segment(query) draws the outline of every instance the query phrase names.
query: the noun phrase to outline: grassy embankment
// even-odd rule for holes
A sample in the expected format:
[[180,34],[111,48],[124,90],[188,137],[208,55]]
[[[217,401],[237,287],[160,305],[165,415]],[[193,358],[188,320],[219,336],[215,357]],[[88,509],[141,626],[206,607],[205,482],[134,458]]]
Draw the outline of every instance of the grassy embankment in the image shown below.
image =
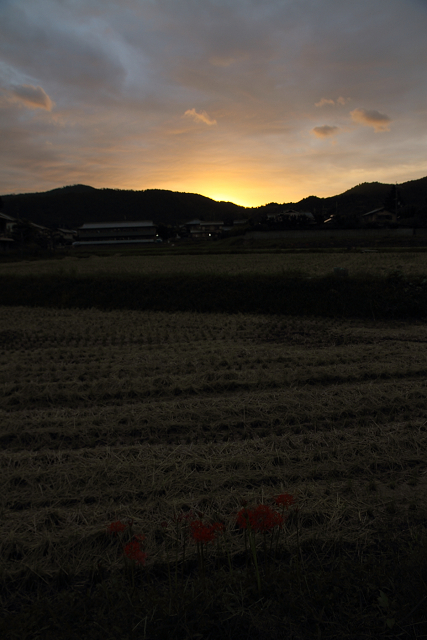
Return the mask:
[[[318,253],[305,254],[173,255],[117,255],[69,257],[63,260],[56,260],[0,264],[3,304],[56,307],[174,311],[271,313],[278,314],[381,318],[427,317],[427,254],[414,252],[354,253]],[[333,274],[335,266],[347,270],[350,277],[340,278]]]
[[[426,417],[427,327],[421,322],[328,318],[241,313],[230,314],[88,309],[54,309],[5,306],[0,307],[1,445],[1,604],[0,634],[8,638],[251,638],[423,638],[427,633],[427,585]],[[298,508],[285,523],[278,547],[270,546],[270,535],[256,534],[261,592],[243,531],[235,523],[243,501],[274,506],[273,497],[284,492],[294,495]],[[227,529],[216,545],[208,544],[202,570],[186,526],[174,523],[173,516],[201,512],[205,523],[221,520]],[[106,531],[110,522],[134,520],[133,532],[145,535],[146,567],[125,566],[122,550],[130,538],[129,527],[117,539]],[[90,274],[63,273],[56,276],[63,283],[89,282]],[[380,277],[398,290],[405,276]],[[407,264],[408,278],[402,290],[414,288],[414,274]],[[328,280],[332,288],[349,286],[350,280]],[[130,274],[122,282],[141,282],[140,275]],[[53,283],[56,277],[47,273],[46,283]],[[113,287],[115,278],[103,276]],[[318,282],[328,282],[320,271]]]

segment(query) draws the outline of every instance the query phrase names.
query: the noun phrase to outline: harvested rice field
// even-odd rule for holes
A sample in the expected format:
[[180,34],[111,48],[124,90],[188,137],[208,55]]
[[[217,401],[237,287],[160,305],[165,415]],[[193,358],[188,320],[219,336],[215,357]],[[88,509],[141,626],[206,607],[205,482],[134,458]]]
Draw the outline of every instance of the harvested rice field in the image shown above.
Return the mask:
[[[107,530],[109,523],[133,521],[134,530],[145,535],[146,571],[154,576],[165,566],[168,549],[165,527],[177,514],[196,513],[208,521],[219,518],[230,533],[227,556],[234,563],[243,551],[243,537],[235,529],[236,515],[243,504],[271,503],[274,495],[291,493],[298,508],[298,527],[291,517],[284,535],[287,571],[294,567],[289,557],[299,557],[298,571],[318,582],[318,594],[309,589],[283,621],[274,595],[263,592],[260,612],[238,597],[227,579],[230,612],[223,608],[207,615],[206,626],[182,620],[171,604],[168,612],[158,603],[140,614],[143,623],[126,636],[114,631],[106,612],[96,621],[92,610],[85,613],[88,637],[107,637],[164,638],[229,637],[245,628],[246,637],[426,637],[426,625],[421,625],[427,601],[427,382],[427,326],[421,322],[388,322],[274,316],[55,309],[0,307],[0,445],[1,491],[0,499],[1,627],[11,637],[83,637],[73,616],[68,635],[55,630],[34,635],[32,606],[44,598],[53,603],[58,597],[89,598],[95,573],[101,586],[118,579],[124,562]],[[333,549],[339,549],[340,564],[350,555],[355,566],[378,567],[371,583],[357,568],[334,586]],[[395,566],[402,564],[398,579],[380,566],[393,557]],[[331,588],[331,601],[323,601],[320,592],[326,588],[321,575]],[[196,558],[196,548],[188,543],[188,559]],[[169,616],[175,626],[159,633]],[[213,619],[223,627],[214,636]]]

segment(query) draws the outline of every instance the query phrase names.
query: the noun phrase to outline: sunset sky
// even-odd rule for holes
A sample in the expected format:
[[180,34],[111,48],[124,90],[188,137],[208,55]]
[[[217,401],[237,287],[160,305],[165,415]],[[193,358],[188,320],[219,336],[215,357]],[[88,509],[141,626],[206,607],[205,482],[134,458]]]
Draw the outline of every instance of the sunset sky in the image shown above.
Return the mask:
[[427,0],[178,0],[0,0],[0,195],[45,190],[78,183],[94,186],[138,190],[154,188],[196,193],[250,207],[272,202],[295,202],[308,195],[332,196],[362,182],[402,182],[427,176]]

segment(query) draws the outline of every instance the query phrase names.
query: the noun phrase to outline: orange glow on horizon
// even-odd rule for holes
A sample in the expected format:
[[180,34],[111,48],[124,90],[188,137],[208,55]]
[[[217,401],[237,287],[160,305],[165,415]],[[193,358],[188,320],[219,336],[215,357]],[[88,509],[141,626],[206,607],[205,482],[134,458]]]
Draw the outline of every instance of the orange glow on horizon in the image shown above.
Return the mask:
[[212,191],[208,189],[201,194],[218,202],[230,202],[237,205],[250,208],[258,205],[252,204],[246,200],[236,193],[232,194],[231,190],[229,191]]
[[196,193],[212,199],[216,201],[230,202],[237,205],[248,208],[256,208],[274,202],[279,204],[288,203],[295,203],[312,194],[307,192],[302,188],[282,188],[273,182],[271,184],[259,182],[255,182],[249,186],[245,183],[241,184],[221,184],[219,180],[215,185],[209,184],[199,184],[193,188],[179,188],[180,191]]
[[165,189],[178,192],[198,194],[212,199],[218,202],[230,202],[237,205],[248,208],[252,208],[262,206],[272,202],[282,203],[289,202],[297,202],[306,196],[302,189],[282,188],[273,182],[270,184],[260,181],[255,181],[249,185],[247,180],[231,182],[229,178],[225,180],[218,179],[214,180],[210,176],[206,181],[202,175],[200,178],[192,179],[185,183],[180,181],[171,183],[159,182],[153,187],[142,187],[147,188]]

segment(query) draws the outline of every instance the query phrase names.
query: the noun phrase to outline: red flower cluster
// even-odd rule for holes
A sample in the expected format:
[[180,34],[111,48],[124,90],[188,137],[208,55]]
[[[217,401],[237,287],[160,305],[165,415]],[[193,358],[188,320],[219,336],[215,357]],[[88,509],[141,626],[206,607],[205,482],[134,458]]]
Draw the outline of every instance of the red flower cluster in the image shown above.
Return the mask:
[[191,533],[192,537],[195,542],[205,543],[212,542],[215,538],[217,533],[220,533],[224,531],[225,527],[223,523],[217,522],[210,525],[206,525],[200,520],[195,520],[190,523]]
[[130,559],[142,565],[144,565],[147,557],[147,553],[143,552],[140,546],[141,542],[144,538],[144,536],[136,536],[135,539],[128,543],[124,548],[124,554]]
[[237,515],[237,522],[241,528],[248,528],[256,532],[264,533],[271,530],[275,527],[283,525],[283,519],[281,515],[271,509],[268,505],[260,504],[255,509],[251,510],[244,508],[239,511]]
[[294,497],[288,493],[284,493],[274,498],[275,501],[278,506],[286,507],[287,510],[290,506],[294,505]]
[[120,521],[115,521],[117,522],[112,522],[107,528],[108,532],[113,534],[117,536],[117,534],[123,532],[126,528],[128,526]]

